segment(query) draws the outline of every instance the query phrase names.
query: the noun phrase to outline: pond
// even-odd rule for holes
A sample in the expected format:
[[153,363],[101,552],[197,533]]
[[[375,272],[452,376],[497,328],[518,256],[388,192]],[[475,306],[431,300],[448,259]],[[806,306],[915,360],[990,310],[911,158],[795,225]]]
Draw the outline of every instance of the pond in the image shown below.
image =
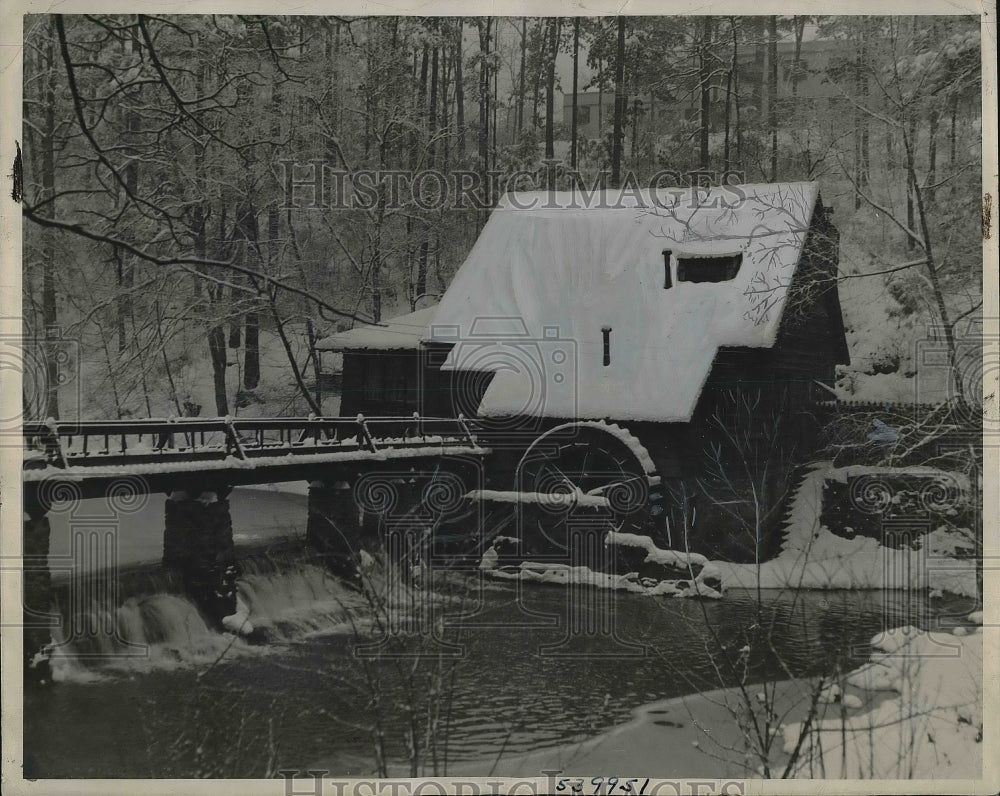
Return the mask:
[[[804,591],[794,592],[728,590],[722,600],[686,600],[589,589],[492,581],[473,573],[455,573],[415,602],[413,592],[384,594],[387,600],[409,599],[411,611],[383,614],[301,557],[248,556],[241,591],[255,621],[268,629],[269,643],[255,646],[208,629],[186,599],[164,593],[124,599],[135,638],[147,645],[144,653],[116,660],[63,661],[61,683],[25,694],[25,775],[31,777],[120,777],[261,776],[282,769],[326,768],[337,776],[367,776],[383,765],[397,771],[420,748],[419,772],[445,774],[448,765],[478,760],[486,776],[498,754],[514,754],[581,740],[624,722],[639,704],[736,683],[738,675],[754,682],[854,668],[867,658],[872,634],[905,624],[929,625],[937,618],[969,611],[970,601],[950,598],[931,601],[893,592]],[[258,493],[263,537],[295,523],[300,502]],[[372,617],[402,621],[401,634],[370,626]],[[423,611],[425,633],[407,633],[407,618]],[[744,645],[753,644],[752,667],[739,675]]]

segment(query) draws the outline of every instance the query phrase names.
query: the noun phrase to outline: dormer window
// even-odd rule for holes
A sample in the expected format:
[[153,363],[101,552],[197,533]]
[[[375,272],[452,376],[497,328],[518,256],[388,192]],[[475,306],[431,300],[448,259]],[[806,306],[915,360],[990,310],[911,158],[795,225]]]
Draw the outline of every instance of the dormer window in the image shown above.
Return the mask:
[[742,263],[742,251],[737,253],[720,255],[716,254],[704,255],[686,253],[676,255],[677,267],[677,282],[705,282],[716,283],[731,280],[735,278]]

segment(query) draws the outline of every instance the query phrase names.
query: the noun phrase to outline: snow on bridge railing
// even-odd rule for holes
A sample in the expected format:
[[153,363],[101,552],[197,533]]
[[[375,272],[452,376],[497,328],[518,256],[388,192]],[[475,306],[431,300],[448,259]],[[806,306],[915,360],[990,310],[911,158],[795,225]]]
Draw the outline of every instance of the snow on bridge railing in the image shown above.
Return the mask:
[[333,449],[375,452],[388,449],[417,447],[445,442],[476,445],[476,437],[463,418],[429,418],[416,415],[405,417],[358,417],[203,418],[131,419],[101,421],[31,422],[22,425],[25,448],[24,466],[28,468],[52,465],[59,467],[94,464],[112,464],[121,460],[151,462],[166,459],[216,459],[231,456],[242,459],[299,454]]

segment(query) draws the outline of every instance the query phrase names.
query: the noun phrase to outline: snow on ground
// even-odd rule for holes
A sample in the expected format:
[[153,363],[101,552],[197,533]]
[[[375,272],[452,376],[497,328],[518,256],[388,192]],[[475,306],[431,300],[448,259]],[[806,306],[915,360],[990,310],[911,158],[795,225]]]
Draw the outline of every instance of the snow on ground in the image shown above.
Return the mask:
[[[795,777],[853,778],[974,779],[982,775],[983,633],[979,629],[956,628],[954,635],[932,634],[909,627],[895,629],[873,637],[872,661],[849,674],[845,683],[863,692],[850,703],[861,708],[865,695],[872,704],[867,711],[858,714],[849,709],[839,716],[821,719],[805,731],[802,721],[783,726],[784,752],[790,755],[806,732],[803,755],[794,768]],[[875,699],[875,692],[894,691],[888,699]]]
[[819,523],[823,479],[847,477],[848,471],[857,474],[862,468],[829,469],[826,465],[817,465],[806,477],[793,499],[786,536],[779,556],[760,564],[739,564],[719,561],[713,562],[726,587],[754,587],[759,583],[764,588],[860,589],[903,588],[942,590],[965,596],[976,596],[975,561],[969,558],[954,558],[947,555],[953,548],[953,534],[932,533],[928,538],[929,549],[896,549],[884,547],[875,539],[862,536],[848,539],[835,535]]
[[[159,357],[146,361],[149,370],[144,385],[133,370],[120,371],[127,366],[116,364],[115,375],[109,375],[108,363],[99,357],[84,358],[78,363],[79,375],[59,389],[63,418],[102,419],[117,417],[119,406],[124,416],[143,417],[167,417],[180,414],[185,400],[200,407],[200,417],[216,417],[217,411],[211,360],[203,336],[199,338],[193,329],[188,337],[171,343],[169,379],[163,369]],[[259,335],[260,381],[253,391],[241,391],[244,372],[245,347],[227,349],[226,386],[229,414],[243,417],[305,415],[310,411],[294,380],[286,351],[279,338],[272,330],[261,329]],[[300,369],[309,355],[304,324],[286,323],[285,331]],[[339,415],[340,395],[323,394],[322,399],[323,416]],[[322,360],[325,371],[332,372],[340,359],[340,354],[325,351]],[[311,362],[302,374],[311,385],[313,378]],[[171,395],[172,388],[176,397],[177,404]]]
[[[886,218],[867,207],[852,213],[840,226],[841,236],[839,293],[851,363],[839,369],[837,392],[840,398],[857,401],[939,403],[954,397],[949,380],[949,369],[943,363],[944,340],[935,338],[934,330],[941,323],[923,300],[914,302],[914,293],[926,292],[926,288],[907,287],[908,281],[922,278],[922,268],[885,275],[887,270],[913,259],[894,235]],[[976,315],[972,315],[956,330],[960,343],[976,338]],[[948,298],[953,317],[965,312],[969,307],[967,298],[959,292]]]

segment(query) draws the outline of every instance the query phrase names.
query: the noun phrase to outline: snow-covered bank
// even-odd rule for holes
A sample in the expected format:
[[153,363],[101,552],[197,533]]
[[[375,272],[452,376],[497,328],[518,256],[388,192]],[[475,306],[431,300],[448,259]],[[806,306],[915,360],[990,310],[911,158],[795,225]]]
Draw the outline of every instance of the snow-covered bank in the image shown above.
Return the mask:
[[[963,626],[957,635],[923,633],[909,628],[894,629],[873,638],[872,660],[836,683],[815,678],[785,681],[746,689],[756,713],[770,709],[777,718],[769,760],[771,776],[810,778],[976,779],[982,776],[982,631]],[[728,688],[651,703],[635,709],[632,720],[594,738],[550,749],[450,767],[451,775],[523,776],[548,771],[587,777],[613,771],[640,777],[760,778],[764,768],[747,733],[750,706],[739,688]],[[792,752],[802,737],[797,763],[787,766]],[[802,729],[816,701],[810,731]]]
[[894,696],[877,702],[867,712],[822,718],[805,731],[801,722],[784,725],[784,753],[790,753],[799,743],[800,736],[806,733],[805,751],[794,767],[794,777],[858,778],[973,779],[983,775],[983,630],[958,626],[953,635],[923,632],[909,627],[896,629],[873,638],[872,661],[849,674],[845,683],[869,695],[882,691],[894,691]]
[[859,468],[830,469],[821,464],[807,474],[793,500],[787,523],[787,529],[779,556],[759,564],[737,564],[719,561],[712,562],[726,587],[765,588],[860,589],[925,589],[946,591],[963,596],[976,596],[975,560],[971,557],[957,558],[951,555],[955,547],[954,534],[938,530],[927,535],[920,549],[898,549],[885,547],[873,538],[861,536],[850,539],[836,535],[820,524],[823,479],[845,477]]
[[843,481],[859,476],[946,476],[961,490],[969,491],[967,479],[960,474],[946,473],[927,467],[891,468],[851,467],[833,468],[827,463],[818,463],[807,473],[791,500],[779,555],[758,565],[711,560],[700,554],[658,548],[649,537],[609,531],[605,537],[606,557],[612,572],[596,571],[583,566],[535,560],[521,550],[515,537],[497,537],[482,558],[481,568],[494,578],[566,585],[587,585],[653,595],[718,597],[725,588],[806,589],[874,589],[946,591],[963,597],[977,597],[976,568],[971,531],[942,526],[922,536],[915,547],[886,547],[876,538],[859,534],[851,538],[834,533],[820,522],[824,482]]

